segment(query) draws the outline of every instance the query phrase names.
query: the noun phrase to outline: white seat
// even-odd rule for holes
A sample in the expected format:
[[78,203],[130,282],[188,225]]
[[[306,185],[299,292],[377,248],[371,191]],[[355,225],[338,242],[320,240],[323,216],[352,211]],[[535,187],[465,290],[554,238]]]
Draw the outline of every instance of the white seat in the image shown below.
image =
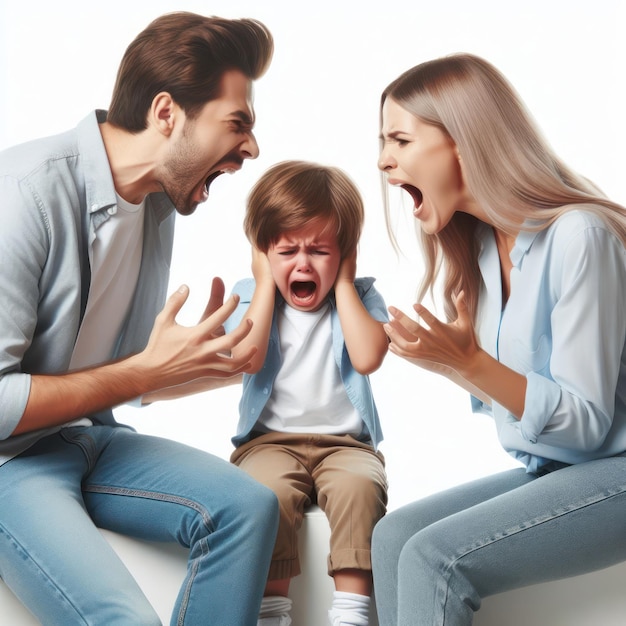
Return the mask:
[[[626,623],[625,562],[600,571],[563,580],[535,585],[486,598],[481,609],[475,617],[473,626],[622,626]],[[318,507],[312,507],[306,514],[299,538],[302,560],[302,574],[293,580],[290,595],[294,602],[292,614],[294,626],[327,626],[327,612],[334,588],[332,580],[326,573],[326,557],[328,550],[329,528],[324,514]],[[186,570],[187,551],[177,545],[148,543],[105,531],[101,531],[139,582],[164,624],[169,624],[171,611]],[[0,626],[38,626],[39,622],[28,612],[0,580]],[[377,619],[372,615],[370,625],[377,626]]]
[[625,591],[626,571],[626,561],[615,566],[594,572],[566,579],[534,585],[489,597],[485,599],[473,622],[474,626],[624,626],[626,622],[626,595]]
[[[326,516],[316,505],[307,510],[299,536],[299,542],[302,566],[302,573],[292,581],[290,597],[295,601],[292,613],[293,626],[328,626],[327,612],[331,604],[334,587],[332,579],[327,575],[326,566],[330,532]],[[145,542],[103,530],[101,532],[110,543],[138,582],[164,624],[169,624],[172,609],[180,586],[184,578],[187,564],[187,550],[175,544],[162,544]],[[32,616],[0,580],[0,626],[36,626],[40,623]],[[377,626],[375,615],[370,622],[371,626]]]

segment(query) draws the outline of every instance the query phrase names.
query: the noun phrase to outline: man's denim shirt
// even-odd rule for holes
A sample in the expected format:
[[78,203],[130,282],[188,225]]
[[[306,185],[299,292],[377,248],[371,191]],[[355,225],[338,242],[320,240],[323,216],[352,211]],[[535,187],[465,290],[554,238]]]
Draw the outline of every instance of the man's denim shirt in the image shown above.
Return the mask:
[[[16,146],[0,153],[0,213],[3,222],[0,231],[0,292],[3,296],[0,311],[0,441],[0,455],[18,447],[18,437],[8,439],[23,414],[28,399],[32,374],[55,374],[67,371],[86,303],[90,281],[88,250],[97,230],[117,209],[115,188],[98,124],[106,118],[106,111],[93,112],[74,129],[62,134]],[[146,345],[156,316],[165,302],[173,240],[175,214],[171,203],[163,193],[149,195],[146,201],[143,252],[137,288],[112,358],[119,358],[142,350]],[[89,417],[96,422],[114,423],[111,410]]]
[[[275,306],[266,359],[262,369],[255,375],[244,374],[242,396],[239,407],[240,417],[236,436],[232,438],[233,445],[238,446],[247,441],[271,394],[274,381],[281,366],[282,360],[277,324],[277,311],[284,302],[277,290]],[[365,428],[361,438],[370,441],[376,449],[383,438],[377,410],[373,396],[369,378],[357,372],[352,366],[345,344],[333,292],[331,292],[329,299],[331,306],[331,321],[334,356],[348,396],[363,421]],[[383,322],[388,320],[386,307],[382,297],[373,286],[374,278],[356,278],[355,286],[364,305],[374,319]],[[226,332],[235,328],[241,321],[251,301],[255,286],[254,279],[244,279],[235,285],[233,292],[241,296],[238,307],[225,324]]]

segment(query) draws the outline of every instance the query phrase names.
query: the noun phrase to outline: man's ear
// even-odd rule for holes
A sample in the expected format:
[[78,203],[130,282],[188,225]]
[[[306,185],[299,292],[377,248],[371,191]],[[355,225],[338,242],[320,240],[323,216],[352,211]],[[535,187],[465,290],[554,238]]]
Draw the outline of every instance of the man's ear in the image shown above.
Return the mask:
[[161,133],[166,136],[170,136],[174,128],[177,118],[182,110],[176,104],[171,95],[167,92],[160,92],[154,98],[149,113],[149,125],[153,126]]

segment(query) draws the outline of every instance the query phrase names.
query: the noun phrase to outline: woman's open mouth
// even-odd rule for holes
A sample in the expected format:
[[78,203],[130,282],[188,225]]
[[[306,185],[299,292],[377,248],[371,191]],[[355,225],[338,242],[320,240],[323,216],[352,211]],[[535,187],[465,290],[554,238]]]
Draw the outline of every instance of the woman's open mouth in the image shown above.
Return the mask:
[[402,184],[401,187],[410,194],[413,200],[415,209],[419,209],[422,204],[423,200],[423,196],[421,190],[409,184]]

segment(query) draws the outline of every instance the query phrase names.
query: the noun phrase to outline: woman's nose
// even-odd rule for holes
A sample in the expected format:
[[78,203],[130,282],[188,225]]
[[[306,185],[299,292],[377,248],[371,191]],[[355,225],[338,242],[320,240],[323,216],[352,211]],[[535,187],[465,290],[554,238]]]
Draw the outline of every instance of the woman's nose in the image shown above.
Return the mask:
[[386,171],[392,168],[396,164],[392,157],[388,148],[384,147],[381,150],[378,161],[378,168],[382,171]]

